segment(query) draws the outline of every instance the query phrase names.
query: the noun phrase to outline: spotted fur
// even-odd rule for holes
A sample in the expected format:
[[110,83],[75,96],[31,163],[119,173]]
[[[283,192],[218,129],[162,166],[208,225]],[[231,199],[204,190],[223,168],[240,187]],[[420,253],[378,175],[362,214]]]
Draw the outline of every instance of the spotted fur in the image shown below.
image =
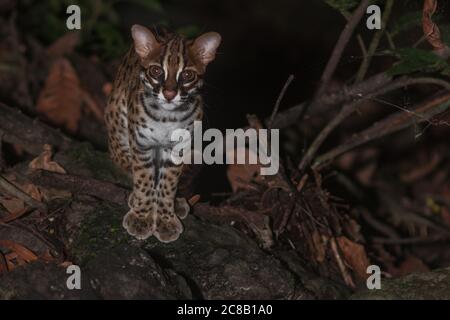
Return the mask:
[[183,231],[183,226],[179,218],[185,217],[190,209],[184,198],[176,198],[178,181],[183,166],[174,164],[170,157],[173,145],[170,139],[172,132],[177,129],[193,130],[193,122],[203,118],[203,103],[199,91],[203,83],[203,77],[207,65],[214,59],[216,50],[221,40],[220,35],[213,32],[204,34],[193,40],[188,40],[173,34],[159,35],[137,24],[131,28],[134,44],[125,56],[116,76],[105,114],[105,119],[108,130],[110,152],[114,162],[133,175],[133,190],[128,202],[130,209],[123,219],[123,225],[128,233],[139,239],[145,239],[153,235],[161,242],[176,241]]

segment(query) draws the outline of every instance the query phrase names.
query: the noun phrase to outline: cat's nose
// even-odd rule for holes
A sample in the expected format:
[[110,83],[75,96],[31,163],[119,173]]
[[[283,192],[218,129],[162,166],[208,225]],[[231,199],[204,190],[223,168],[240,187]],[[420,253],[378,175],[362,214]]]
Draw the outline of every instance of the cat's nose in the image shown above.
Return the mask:
[[170,90],[164,89],[163,92],[164,97],[169,101],[170,101],[176,96],[177,92],[174,90]]

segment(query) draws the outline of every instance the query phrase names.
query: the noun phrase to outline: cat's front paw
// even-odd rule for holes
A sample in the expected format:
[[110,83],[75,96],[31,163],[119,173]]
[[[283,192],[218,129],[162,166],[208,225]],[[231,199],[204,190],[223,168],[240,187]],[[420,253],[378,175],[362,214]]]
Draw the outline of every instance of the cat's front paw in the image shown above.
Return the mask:
[[177,240],[183,231],[184,229],[182,224],[179,218],[174,214],[160,214],[156,217],[154,235],[160,242],[169,243]]
[[144,240],[148,238],[153,234],[154,224],[153,216],[150,214],[145,215],[139,214],[134,210],[130,208],[130,211],[124,216],[122,225],[127,231],[131,235],[135,237],[140,240]]
[[187,216],[190,210],[190,207],[186,199],[184,198],[177,198],[176,197],[174,207],[175,205],[175,212],[177,216],[181,219],[185,219]]
[[128,207],[131,208],[137,208],[141,206],[142,205],[142,201],[139,200],[136,196],[134,192],[134,191],[130,193],[128,199]]

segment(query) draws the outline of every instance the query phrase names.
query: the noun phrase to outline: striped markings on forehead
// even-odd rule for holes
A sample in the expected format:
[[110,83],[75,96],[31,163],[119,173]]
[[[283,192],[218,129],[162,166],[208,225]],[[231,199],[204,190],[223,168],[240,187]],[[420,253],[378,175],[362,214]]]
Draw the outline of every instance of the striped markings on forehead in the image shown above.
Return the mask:
[[174,38],[168,42],[163,53],[162,60],[162,66],[164,70],[165,80],[169,80],[176,81],[180,73],[183,69],[185,65],[185,42],[180,38]]

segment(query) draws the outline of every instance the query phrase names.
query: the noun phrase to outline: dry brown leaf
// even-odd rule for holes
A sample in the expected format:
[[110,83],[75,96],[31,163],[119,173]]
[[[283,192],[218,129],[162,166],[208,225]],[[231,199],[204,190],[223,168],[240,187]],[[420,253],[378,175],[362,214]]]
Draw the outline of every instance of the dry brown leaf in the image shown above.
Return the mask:
[[326,253],[326,249],[325,245],[327,240],[326,238],[321,236],[317,230],[315,230],[312,235],[312,243],[314,247],[315,260],[320,263],[324,261],[325,259]]
[[442,218],[445,223],[449,228],[450,226],[450,210],[448,208],[444,207],[443,206],[441,213]]
[[51,188],[39,188],[39,189],[43,195],[43,197],[47,203],[55,199],[61,199],[68,198],[72,197],[72,193],[66,190]]
[[396,272],[392,275],[396,276],[400,276],[407,275],[413,273],[418,273],[430,271],[429,267],[425,265],[423,261],[417,257],[409,255],[406,258],[400,265]]
[[111,93],[113,88],[113,86],[111,82],[106,82],[102,87],[102,91],[107,98]]
[[367,164],[361,168],[356,172],[356,177],[361,184],[367,186],[371,184],[373,177],[377,170],[377,164],[374,160],[373,162]]
[[[24,201],[24,200],[14,197],[7,195],[3,195],[5,196],[0,196],[0,203],[10,214],[5,217],[1,218],[0,217],[0,221],[6,223],[14,220],[20,217],[27,212],[29,208]],[[43,198],[43,194],[38,187],[30,183],[22,183],[18,182],[16,177],[13,173],[9,173],[4,175],[8,180],[8,181],[27,194],[36,200],[42,202]]]
[[236,148],[234,155],[235,155],[234,164],[230,164],[227,168],[227,176],[233,191],[234,192],[240,189],[247,189],[251,188],[251,182],[260,179],[260,175],[261,164],[236,164],[237,154],[241,153],[245,154],[246,159],[248,159],[249,154],[254,152],[246,148]]
[[425,37],[427,40],[438,54],[450,50],[442,41],[440,31],[437,25],[432,21],[432,17],[435,12],[437,8],[437,0],[425,0],[423,9],[422,24],[423,30]]
[[9,213],[14,214],[14,213],[19,212],[25,208],[25,203],[23,200],[13,197],[7,196],[4,196],[0,197],[0,203]]
[[67,32],[59,38],[51,45],[46,50],[49,55],[53,57],[61,57],[66,54],[72,53],[77,45],[79,44],[80,40],[80,33],[77,31],[73,31],[71,32]]
[[38,258],[35,253],[34,254],[31,250],[20,244],[9,240],[0,240],[0,247],[5,248],[13,252],[16,255],[6,255],[7,259],[10,261],[14,258],[18,259],[19,258],[27,263],[37,260]]
[[424,163],[416,165],[413,169],[407,172],[400,174],[400,179],[401,177],[402,182],[409,183],[411,183],[420,179],[431,173],[441,162],[442,158],[439,154],[435,153],[431,156],[431,159],[427,159]]
[[50,145],[46,144],[44,146],[44,151],[37,157],[30,162],[29,167],[31,169],[38,169],[65,174],[66,172],[58,163],[52,160],[51,161],[52,155],[52,149]]
[[3,272],[8,272],[9,270],[8,262],[4,254],[0,251],[0,275]]
[[28,183],[23,186],[22,190],[36,200],[42,202],[43,198],[43,194],[39,188],[33,184],[29,183]]
[[4,223],[8,223],[17,219],[24,215],[24,214],[28,212],[28,208],[24,208],[14,212],[13,212],[6,216],[2,218],[0,218],[0,222]]
[[367,268],[370,264],[369,260],[366,254],[364,246],[354,242],[343,236],[337,238],[338,245],[342,252],[344,256],[346,263],[355,271],[356,275],[362,279],[366,279],[368,275],[367,272]]
[[59,264],[60,267],[66,268],[70,266],[71,265],[73,265],[73,262],[66,260]]
[[103,123],[104,120],[103,115],[103,111],[99,105],[97,103],[92,97],[88,91],[84,90],[82,90],[83,96],[83,100],[88,111],[92,112],[96,118],[99,122]]
[[196,194],[192,196],[188,201],[188,202],[191,207],[193,206],[200,201],[201,196],[198,194]]
[[81,109],[83,101],[83,92],[80,87],[80,83],[75,70],[67,59],[63,58],[58,58],[53,64],[51,68],[44,87],[39,96],[37,104],[37,111],[45,116],[53,123],[57,125],[62,125],[71,132],[76,132],[78,128],[78,124],[81,116]]
[[18,260],[18,255],[14,252],[10,253],[5,255],[5,260],[6,258],[8,270],[12,270],[16,265],[11,261]]

